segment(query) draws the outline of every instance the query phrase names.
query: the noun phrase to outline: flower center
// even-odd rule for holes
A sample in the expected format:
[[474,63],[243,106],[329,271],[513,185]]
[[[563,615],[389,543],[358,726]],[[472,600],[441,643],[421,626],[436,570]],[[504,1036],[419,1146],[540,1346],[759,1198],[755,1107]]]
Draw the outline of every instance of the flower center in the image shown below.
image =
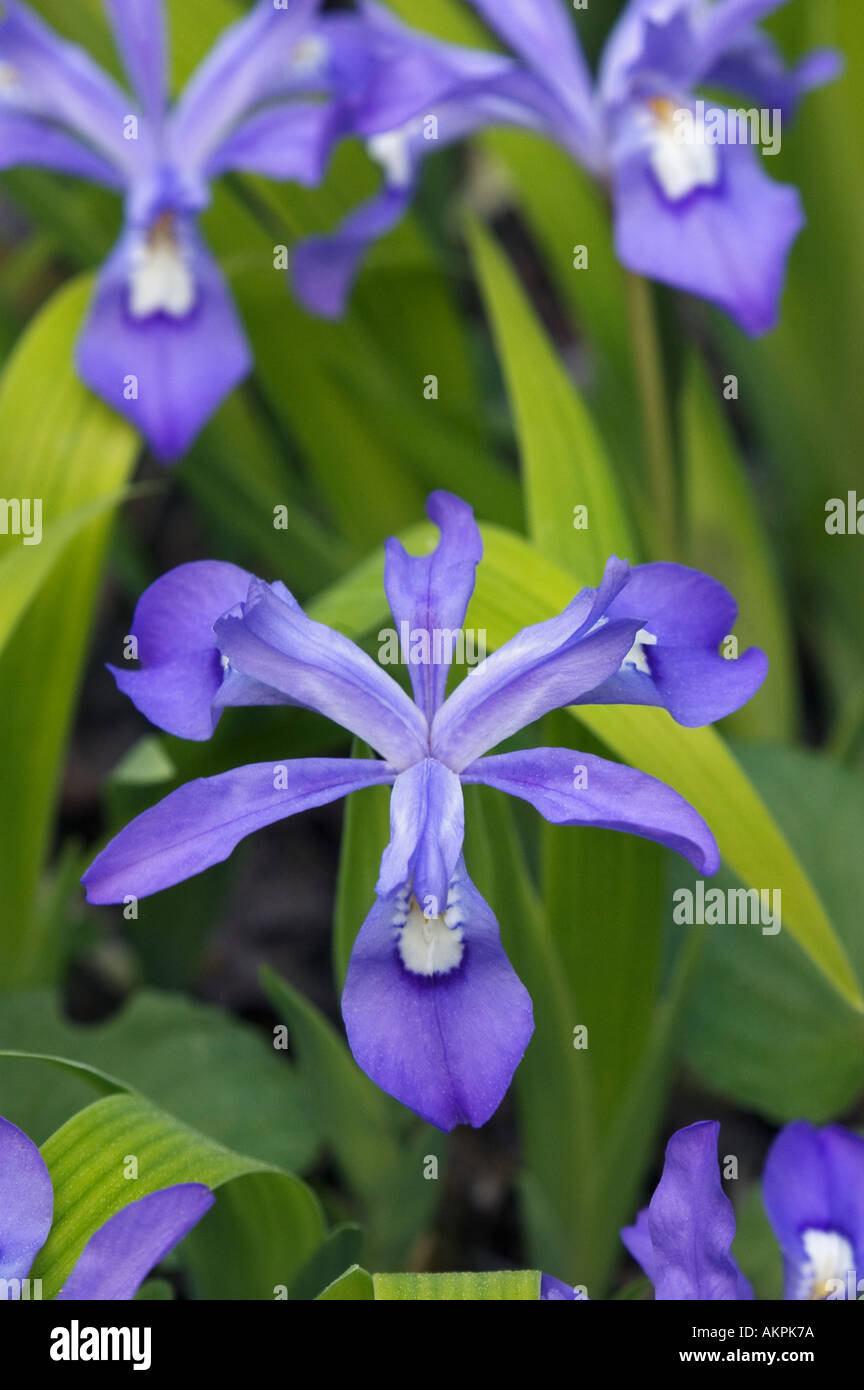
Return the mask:
[[797,1296],[799,1300],[823,1300],[842,1291],[844,1298],[848,1272],[855,1269],[855,1257],[850,1243],[836,1231],[809,1229],[802,1234],[802,1241],[807,1259],[800,1272],[800,1281]]
[[714,187],[719,180],[719,163],[715,147],[706,143],[704,119],[698,120],[688,108],[680,106],[670,98],[653,98],[648,101],[650,164],[665,196],[672,201],[683,200],[699,187]]
[[463,929],[455,902],[455,895],[451,889],[446,912],[439,916],[426,916],[413,896],[407,906],[403,903],[394,924],[399,930],[397,949],[402,963],[409,972],[427,978],[447,974],[460,965],[464,952]]
[[623,659],[622,666],[631,666],[641,672],[650,675],[651,671],[645,648],[657,644],[657,637],[646,629],[642,629],[637,632],[635,640],[630,650]]
[[130,292],[130,312],[135,319],[148,318],[160,312],[175,318],[184,318],[195,304],[195,284],[187,254],[179,239],[174,214],[169,211],[160,214],[134,248],[129,282]]

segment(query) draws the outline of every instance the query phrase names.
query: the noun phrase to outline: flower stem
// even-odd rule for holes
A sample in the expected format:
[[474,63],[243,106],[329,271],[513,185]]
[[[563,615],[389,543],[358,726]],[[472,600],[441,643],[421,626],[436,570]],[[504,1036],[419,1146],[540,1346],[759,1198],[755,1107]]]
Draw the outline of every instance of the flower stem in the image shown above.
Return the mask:
[[675,455],[669,416],[664,367],[651,287],[642,276],[625,271],[631,346],[639,394],[653,523],[652,533],[659,555],[666,559],[676,558],[678,535],[676,500],[677,496]]

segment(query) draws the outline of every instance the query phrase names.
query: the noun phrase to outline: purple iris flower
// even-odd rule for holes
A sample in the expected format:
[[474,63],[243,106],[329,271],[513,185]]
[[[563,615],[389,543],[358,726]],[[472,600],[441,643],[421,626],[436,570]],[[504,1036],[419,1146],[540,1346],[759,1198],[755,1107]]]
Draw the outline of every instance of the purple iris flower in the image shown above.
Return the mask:
[[209,202],[209,182],[218,175],[239,170],[310,184],[319,182],[336,130],[336,109],[327,102],[289,99],[318,88],[317,45],[309,31],[321,0],[258,0],[248,15],[226,30],[171,108],[166,93],[166,40],[162,0],[104,0],[134,96],[121,89],[81,48],[64,41],[20,0],[5,0],[0,28],[0,167],[38,165],[105,184],[125,197],[125,219],[120,239],[101,271],[78,347],[78,367],[85,382],[137,427],[164,461],[180,456],[222,400],[251,370],[250,349],[225,279],[198,232],[197,219]]
[[[801,1120],[783,1128],[768,1153],[763,1176],[763,1202],[784,1258],[786,1300],[856,1299],[864,1290],[864,1138],[837,1125],[818,1129]],[[674,1133],[667,1147],[663,1174],[649,1205],[622,1234],[625,1245],[653,1283],[657,1300],[747,1300],[755,1295],[730,1251],[736,1228],[733,1208],[722,1189],[717,1153],[719,1123],[699,1122]]]
[[497,1108],[534,1029],[530,999],[502,950],[496,918],[471,882],[463,858],[463,784],[480,783],[528,801],[553,823],[611,828],[655,839],[684,855],[703,874],[715,873],[720,858],[708,825],[676,791],[629,767],[563,747],[489,754],[489,750],[555,708],[577,703],[615,702],[664,706],[682,725],[704,725],[741,706],[762,683],[768,663],[758,648],[728,662],[716,650],[734,622],[736,605],[722,586],[698,572],[673,564],[630,565],[612,557],[597,589],[584,588],[558,616],[524,629],[482,662],[445,698],[449,670],[483,549],[470,506],[449,493],[435,492],[427,512],[442,534],[432,555],[410,556],[396,539],[387,543],[384,584],[398,633],[406,633],[413,701],[384,668],[341,633],[308,618],[283,584],[267,584],[230,563],[187,563],[159,578],[140,598],[132,624],[142,668],[114,671],[118,685],[152,722],[176,736],[207,739],[226,705],[295,704],[323,713],[378,750],[378,759],[312,758],[254,765],[188,783],[130,823],[96,859],[83,878],[91,903],[113,903],[157,892],[223,860],[251,831],[372,785],[391,785],[391,837],[381,861],[376,900],[356,939],[341,1004],[355,1059],[379,1086],[444,1130],[462,1122],[481,1126]]
[[[565,0],[473,0],[474,8],[523,60],[516,67],[505,58],[445,44],[399,25],[375,5],[365,2],[355,44],[366,53],[350,65],[353,127],[386,170],[380,197],[353,214],[332,237],[314,240],[300,247],[295,264],[296,291],[308,306],[326,316],[340,313],[361,255],[368,244],[393,226],[414,196],[424,155],[482,126],[511,123],[546,132],[611,190],[617,255],[627,268],[716,302],[751,335],[765,333],[776,321],[788,252],[804,221],[799,193],[768,178],[751,143],[732,143],[730,112],[716,128],[728,143],[714,143],[693,91],[718,85],[743,92],[772,118],[789,119],[804,93],[838,73],[837,54],[815,51],[794,70],[787,69],[773,42],[755,23],[785,0],[631,0],[608,39],[595,81],[587,66]],[[391,100],[391,80],[399,97]]]
[[[183,1238],[213,1205],[214,1195],[205,1185],[194,1183],[172,1185],[135,1200],[114,1214],[91,1236],[56,1297],[60,1300],[89,1301],[132,1300],[147,1275]],[[53,1214],[53,1189],[49,1172],[36,1145],[22,1130],[0,1116],[0,1298],[16,1299],[21,1296],[20,1283],[27,1279],[34,1260],[50,1234]]]

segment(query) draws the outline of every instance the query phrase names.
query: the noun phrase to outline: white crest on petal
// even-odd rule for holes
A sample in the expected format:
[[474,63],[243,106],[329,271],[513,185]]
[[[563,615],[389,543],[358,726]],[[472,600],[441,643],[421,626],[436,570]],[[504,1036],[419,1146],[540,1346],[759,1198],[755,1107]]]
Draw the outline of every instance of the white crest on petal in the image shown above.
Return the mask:
[[845,1289],[848,1273],[856,1267],[855,1255],[848,1240],[837,1231],[814,1229],[805,1230],[802,1237],[807,1262],[801,1267],[798,1292],[795,1297],[800,1300],[823,1300],[838,1287],[833,1281],[837,1281]]
[[428,978],[438,975],[446,975],[460,965],[464,952],[463,927],[456,892],[451,887],[446,911],[440,916],[425,916],[413,895],[407,903],[404,897],[397,899],[397,909],[394,915],[394,926],[398,929],[397,947],[402,963],[409,972]]
[[640,629],[631,648],[622,661],[622,667],[630,666],[641,672],[650,675],[651,671],[647,658],[645,647],[657,644],[657,637],[646,629]]
[[370,157],[380,164],[385,173],[387,183],[394,187],[403,188],[410,184],[412,176],[412,165],[410,147],[410,139],[422,129],[422,122],[415,119],[398,128],[371,136],[365,144]]
[[[670,100],[658,99],[649,103],[649,155],[651,166],[665,196],[671,201],[681,201],[697,189],[714,187],[719,180],[720,168],[716,148],[706,142],[704,119],[699,120]],[[681,132],[676,123],[676,116],[681,110],[691,117],[689,124],[690,138],[682,139]]]
[[158,217],[147,232],[135,244],[132,251],[129,279],[130,298],[129,303],[130,312],[135,319],[144,319],[161,312],[175,318],[186,317],[194,306],[196,293],[195,282],[187,252],[179,240],[172,213],[164,213]]

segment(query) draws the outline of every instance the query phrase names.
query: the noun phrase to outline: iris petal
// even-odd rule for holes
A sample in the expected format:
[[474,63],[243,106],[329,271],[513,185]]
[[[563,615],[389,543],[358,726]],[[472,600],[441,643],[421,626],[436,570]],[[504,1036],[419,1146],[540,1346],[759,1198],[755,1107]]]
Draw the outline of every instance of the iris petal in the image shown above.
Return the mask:
[[53,1212],[53,1191],[50,1176],[37,1147],[23,1131],[6,1119],[0,1116],[0,1279],[19,1280],[26,1278],[36,1255],[49,1236]]
[[704,820],[683,797],[660,781],[634,769],[592,755],[561,748],[542,748],[483,757],[462,772],[463,783],[480,783],[529,801],[552,824],[597,826],[653,839],[683,855],[700,874],[715,874],[721,860],[714,837]]
[[[171,244],[161,254],[168,259],[151,267],[146,306],[141,302],[136,313],[132,295],[136,267],[149,253],[145,230],[128,228],[101,272],[78,347],[78,366],[85,381],[140,430],[162,461],[169,462],[183,454],[226,395],[247,375],[251,367],[251,352],[225,279],[192,223],[179,222]],[[181,303],[171,290],[170,276],[186,279]]]
[[112,1216],[89,1239],[58,1296],[56,1301],[131,1301],[147,1275],[188,1233],[213,1205],[214,1195],[203,1184],[189,1183],[158,1190],[130,1203]]
[[394,771],[382,762],[362,759],[310,758],[247,765],[210,778],[192,780],[131,821],[97,857],[82,878],[90,903],[122,902],[127,896],[143,897],[174,885],[226,859],[245,835],[304,810],[323,805],[364,787],[393,781]]
[[476,567],[482,557],[482,541],[470,507],[452,494],[440,491],[431,494],[427,503],[427,515],[440,528],[440,540],[432,555],[410,556],[396,538],[387,541],[384,580],[388,601],[400,634],[405,623],[410,634],[426,634],[429,640],[429,661],[409,662],[409,672],[416,702],[430,720],[443,700],[452,653],[450,635],[456,636],[461,628],[474,587]]
[[[361,929],[352,953],[341,1006],[349,1041],[355,1060],[377,1085],[441,1130],[449,1131],[459,1123],[482,1126],[499,1106],[534,1029],[530,997],[513,970],[501,945],[498,924],[461,865],[453,879],[450,908],[440,930],[461,933],[462,950],[457,963],[444,974],[424,974],[406,967],[398,942],[408,914],[407,904],[399,928],[392,901],[377,900]],[[405,958],[417,964],[415,953],[405,952]]]

